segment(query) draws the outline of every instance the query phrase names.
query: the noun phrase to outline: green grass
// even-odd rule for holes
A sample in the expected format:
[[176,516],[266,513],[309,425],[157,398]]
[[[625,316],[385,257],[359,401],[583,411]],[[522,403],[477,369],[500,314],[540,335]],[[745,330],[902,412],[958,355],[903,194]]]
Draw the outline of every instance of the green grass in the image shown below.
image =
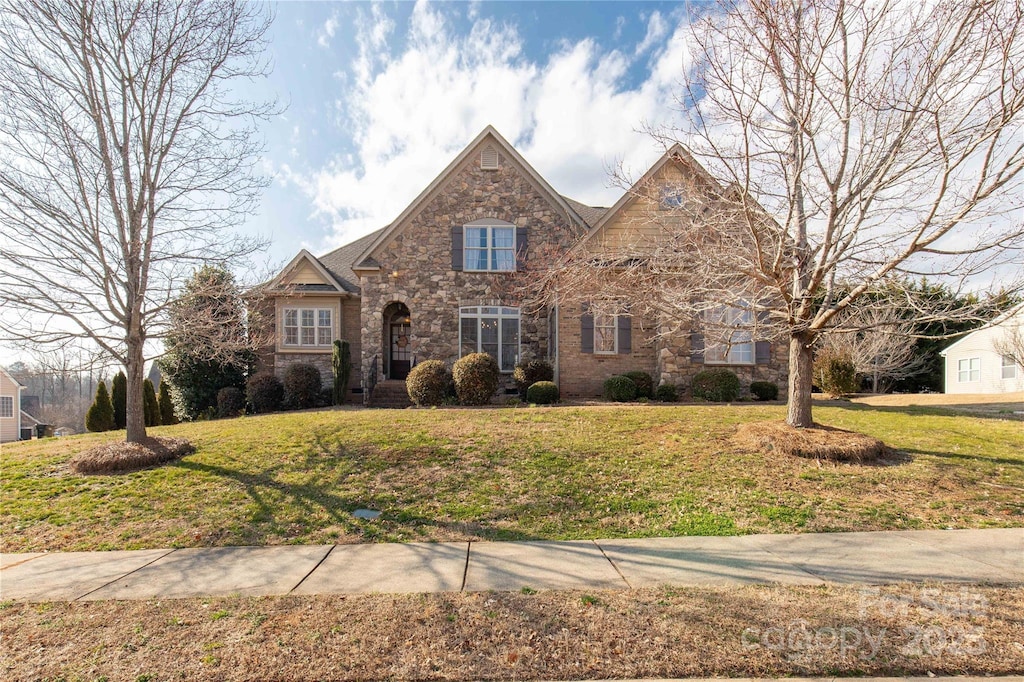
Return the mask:
[[[906,455],[892,466],[837,465],[738,450],[729,440],[739,422],[784,418],[782,406],[740,405],[573,407],[470,410],[336,410],[251,417],[152,429],[152,434],[188,437],[198,450],[180,461],[126,475],[71,475],[66,463],[73,454],[124,434],[94,434],[5,445],[0,460],[0,532],[4,551],[123,549],[220,545],[483,539],[499,540],[596,538],[1024,525],[1024,433],[1021,422],[951,415],[924,408],[875,408],[857,405],[815,407],[818,422],[875,435]],[[370,522],[351,517],[357,508],[379,509],[383,516]]]

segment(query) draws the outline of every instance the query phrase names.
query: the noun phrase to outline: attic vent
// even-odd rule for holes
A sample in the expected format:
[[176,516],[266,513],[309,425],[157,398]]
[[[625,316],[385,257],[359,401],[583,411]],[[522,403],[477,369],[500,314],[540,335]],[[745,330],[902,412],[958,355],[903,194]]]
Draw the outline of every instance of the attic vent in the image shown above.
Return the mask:
[[491,146],[488,146],[482,150],[480,157],[480,165],[482,170],[498,170],[498,154],[495,148]]

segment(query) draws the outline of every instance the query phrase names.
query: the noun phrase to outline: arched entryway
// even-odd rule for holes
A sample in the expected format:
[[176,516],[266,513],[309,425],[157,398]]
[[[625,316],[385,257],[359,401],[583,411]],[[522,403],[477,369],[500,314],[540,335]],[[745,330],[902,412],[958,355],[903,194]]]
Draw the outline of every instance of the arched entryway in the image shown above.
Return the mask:
[[384,355],[384,369],[385,377],[391,379],[404,380],[410,371],[412,362],[411,343],[411,313],[405,304],[394,302],[385,307],[383,316],[384,326],[384,346],[387,350]]

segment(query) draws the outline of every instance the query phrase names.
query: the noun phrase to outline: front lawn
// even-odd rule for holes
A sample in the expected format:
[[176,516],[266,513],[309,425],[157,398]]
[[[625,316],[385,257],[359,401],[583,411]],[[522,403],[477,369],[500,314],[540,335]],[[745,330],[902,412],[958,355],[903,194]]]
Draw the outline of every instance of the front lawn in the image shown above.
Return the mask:
[[[4,445],[0,463],[0,532],[5,552],[300,543],[479,539],[502,540],[604,538],[699,534],[1024,526],[1024,430],[1018,421],[953,415],[923,408],[820,405],[814,413],[819,422],[880,437],[900,454],[883,466],[840,465],[741,451],[729,441],[739,423],[784,418],[783,406],[749,404],[660,406],[649,405],[466,410],[331,410],[190,424],[152,429],[153,434],[189,438],[197,452],[164,466],[123,475],[74,475],[66,464],[79,451],[124,436],[121,432]],[[376,521],[357,519],[350,513],[361,507],[384,512]]]

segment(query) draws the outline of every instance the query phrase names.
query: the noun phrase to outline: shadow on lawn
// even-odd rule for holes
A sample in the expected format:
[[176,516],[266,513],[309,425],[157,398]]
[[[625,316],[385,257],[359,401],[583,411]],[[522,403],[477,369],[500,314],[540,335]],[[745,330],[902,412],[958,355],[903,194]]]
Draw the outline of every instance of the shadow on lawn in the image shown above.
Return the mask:
[[868,411],[884,413],[901,414],[912,416],[932,416],[947,417],[964,416],[985,419],[995,419],[1003,421],[1023,421],[1024,417],[1016,414],[977,409],[976,405],[927,406],[923,405],[891,406],[870,405],[842,400],[833,400],[815,399],[815,407],[829,407],[855,411]]
[[[278,494],[311,518],[319,511],[325,512],[331,520],[344,528],[347,533],[363,536],[370,540],[375,539],[368,522],[361,522],[351,514],[359,508],[380,509],[386,507],[367,497],[338,495],[330,490],[326,484],[293,484],[280,481],[277,476],[280,471],[286,468],[285,464],[269,467],[258,473],[244,472],[225,467],[185,460],[176,461],[173,466],[237,481],[258,509],[256,521],[249,522],[249,531],[255,536],[265,535],[270,529],[260,529],[261,525],[275,523],[275,511],[282,505],[267,499],[269,495]],[[379,520],[408,531],[426,527],[437,529],[440,539],[458,541],[474,539],[503,540],[536,540],[542,538],[510,529],[490,528],[480,522],[455,520],[447,521],[411,514],[400,510],[395,512],[384,511]],[[309,525],[304,534],[316,532],[319,528]],[[426,541],[436,539],[427,533]],[[388,530],[386,524],[381,530]]]

